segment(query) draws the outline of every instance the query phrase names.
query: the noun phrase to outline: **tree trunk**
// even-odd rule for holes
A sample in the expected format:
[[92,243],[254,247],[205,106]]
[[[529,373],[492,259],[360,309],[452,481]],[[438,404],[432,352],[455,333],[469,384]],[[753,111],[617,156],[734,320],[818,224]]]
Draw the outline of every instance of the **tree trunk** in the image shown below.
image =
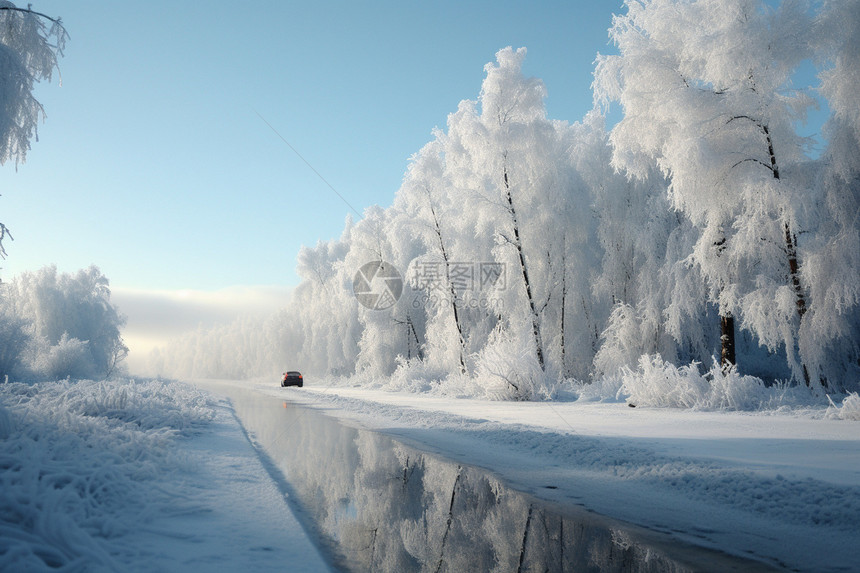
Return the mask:
[[[801,286],[796,249],[796,236],[792,233],[789,221],[787,219],[784,223],[784,230],[785,250],[789,266],[790,281],[795,292],[798,316],[801,320],[806,311],[805,295]],[[766,137],[771,166],[771,170],[774,179],[780,180],[780,174],[768,126],[763,124],[761,127],[762,131]],[[807,378],[807,384],[810,382]]]
[[[789,220],[784,220],[784,231],[785,251],[788,261],[790,281],[796,296],[796,305],[799,322],[803,319],[806,309],[805,296],[800,282],[796,237],[792,232]],[[770,159],[773,179],[780,180],[780,174],[776,160],[772,141],[767,124],[762,124],[761,128],[766,137]],[[806,386],[810,388],[811,382],[807,367],[797,352]],[[827,384],[822,380],[822,386]]]
[[461,374],[465,374],[466,370],[465,353],[466,355],[465,342],[462,326],[460,322],[456,291],[453,284],[450,279],[449,260],[447,252],[445,248],[439,221],[434,209],[432,199],[428,190],[428,199],[432,216],[434,221],[435,230],[439,243],[440,249],[445,267],[445,275],[448,285],[451,298],[451,304],[454,322],[458,333],[459,347],[459,366]]
[[720,316],[721,336],[721,367],[723,372],[727,372],[736,364],[735,341],[735,332],[734,317],[729,313]]
[[540,321],[532,292],[531,282],[529,276],[521,241],[516,213],[513,203],[506,164],[503,169],[506,200],[508,204],[508,209],[512,219],[513,225],[514,240],[513,243],[517,251],[522,275],[529,305],[532,322],[532,330],[536,351],[537,359],[541,370],[545,370],[545,364],[543,350],[542,338],[540,330]]
[[[736,365],[735,338],[735,328],[733,315],[728,311],[721,311],[720,315],[721,369],[724,373],[727,372]],[[717,250],[717,257],[721,256],[726,247],[726,238],[723,234],[720,239],[713,244]]]
[[565,319],[567,287],[566,282],[566,236],[562,249],[562,273],[561,298],[560,341],[561,361],[562,371],[564,376],[568,376],[568,370],[566,364],[565,329]]
[[410,313],[407,310],[406,316],[407,338],[407,344],[408,358],[411,359],[411,348],[413,339],[415,346],[417,355],[420,360],[424,359],[422,348],[413,322],[412,322]]

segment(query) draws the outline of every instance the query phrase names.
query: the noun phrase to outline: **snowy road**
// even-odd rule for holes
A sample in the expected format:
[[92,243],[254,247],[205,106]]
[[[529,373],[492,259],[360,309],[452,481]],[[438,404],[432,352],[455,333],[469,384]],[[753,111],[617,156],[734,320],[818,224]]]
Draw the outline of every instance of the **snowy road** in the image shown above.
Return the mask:
[[363,427],[380,430],[427,451],[491,470],[519,489],[559,504],[581,505],[605,515],[675,535],[680,539],[791,569],[814,571],[854,570],[857,560],[856,540],[860,532],[860,423],[820,419],[820,411],[756,414],[629,408],[622,404],[568,403],[517,403],[446,399],[345,388],[281,388],[259,383],[258,391],[324,410],[328,414]]
[[193,471],[184,476],[182,489],[199,509],[189,515],[171,516],[156,520],[128,541],[136,545],[146,564],[141,570],[171,572],[199,571],[233,573],[237,571],[286,571],[316,573],[331,570],[296,518],[284,495],[248,442],[228,403],[222,402],[216,406],[216,415],[210,430],[180,445]]

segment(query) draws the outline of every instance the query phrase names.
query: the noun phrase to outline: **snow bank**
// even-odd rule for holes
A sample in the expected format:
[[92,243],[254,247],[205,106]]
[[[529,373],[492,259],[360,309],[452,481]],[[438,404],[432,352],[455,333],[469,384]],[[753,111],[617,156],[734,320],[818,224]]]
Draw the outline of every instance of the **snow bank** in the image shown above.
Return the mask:
[[[734,369],[724,372],[716,361],[708,371],[702,371],[699,363],[677,366],[658,355],[642,355],[637,369],[619,368],[616,373],[599,377],[590,382],[554,378],[534,364],[529,364],[528,357],[519,356],[509,349],[508,353],[492,353],[493,359],[482,355],[475,375],[452,373],[419,360],[402,361],[391,377],[360,375],[323,378],[312,383],[331,388],[359,388],[392,392],[405,392],[439,398],[474,399],[496,401],[541,401],[626,402],[634,406],[699,410],[747,411],[808,410],[824,411],[828,403],[825,396],[818,395],[806,387],[781,382],[766,384],[761,378],[740,374]],[[860,406],[855,406],[849,395],[843,407],[832,406],[827,417],[843,419],[858,419]]]
[[[575,398],[579,393],[580,387],[572,380],[559,380],[541,370],[532,356],[527,356],[528,350],[523,351],[520,355],[505,354],[494,347],[483,352],[474,375],[451,372],[417,359],[400,361],[398,367],[391,376],[370,376],[362,374],[347,376],[329,376],[320,381],[326,387],[358,387],[396,392],[405,392],[430,396],[463,399],[470,398],[493,401],[542,401]],[[603,386],[592,385],[595,389]],[[610,394],[615,395],[616,387]],[[262,377],[254,381],[263,381]]]
[[160,517],[180,515],[194,510],[192,503],[172,495],[162,480],[186,467],[185,459],[175,453],[175,440],[203,428],[215,414],[204,393],[188,386],[157,381],[112,380],[103,382],[66,380],[29,385],[20,383],[0,384],[0,570],[37,571],[52,569],[99,571],[123,570],[130,557],[116,540]]

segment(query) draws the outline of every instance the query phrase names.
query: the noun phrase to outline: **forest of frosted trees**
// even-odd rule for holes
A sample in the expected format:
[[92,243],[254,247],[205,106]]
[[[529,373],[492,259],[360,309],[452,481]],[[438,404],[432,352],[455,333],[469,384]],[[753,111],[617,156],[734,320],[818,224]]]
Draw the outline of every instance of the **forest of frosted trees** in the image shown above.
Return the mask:
[[[666,379],[685,373],[711,385],[788,383],[820,393],[856,390],[860,381],[860,79],[860,2],[849,0],[768,3],[757,0],[627,0],[626,13],[615,17],[609,32],[618,54],[597,56],[593,87],[595,108],[577,123],[547,118],[545,85],[521,71],[527,50],[504,48],[488,66],[477,100],[464,100],[412,159],[390,207],[369,207],[359,221],[348,219],[341,237],[302,249],[297,260],[301,282],[284,310],[262,323],[249,319],[188,335],[153,354],[153,365],[161,374],[250,378],[298,368],[308,375],[349,377],[354,381],[387,379],[388,383],[420,390],[440,386],[504,398],[551,397],[561,381],[598,382],[656,371]],[[825,101],[830,112],[820,150],[798,132],[807,111]],[[389,294],[372,306],[355,291]],[[814,84],[797,83],[801,72],[813,68]],[[606,117],[611,108],[621,119],[608,127]]]

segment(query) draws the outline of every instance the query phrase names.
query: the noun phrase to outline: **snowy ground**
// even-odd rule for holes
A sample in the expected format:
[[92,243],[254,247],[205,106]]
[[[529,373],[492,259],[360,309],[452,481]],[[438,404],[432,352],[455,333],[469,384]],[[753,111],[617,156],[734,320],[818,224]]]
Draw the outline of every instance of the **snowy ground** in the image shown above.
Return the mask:
[[[795,571],[846,571],[857,570],[860,529],[860,422],[825,418],[823,408],[759,413],[699,412],[586,402],[502,402],[434,397],[352,388],[280,388],[270,382],[226,382],[241,389],[309,405],[352,424],[383,431],[408,443],[462,462],[487,468],[517,488],[560,504],[578,505],[690,541]],[[330,569],[284,499],[287,488],[266,460],[255,452],[227,401],[184,384],[128,380],[111,382],[65,381],[29,385],[0,383],[0,570],[174,571],[301,570],[320,571]]]
[[226,571],[325,571],[329,568],[294,516],[280,490],[249,443],[228,404],[182,384],[147,381],[63,381],[30,385],[0,383],[0,571]]
[[498,402],[433,397],[354,388],[279,388],[271,383],[258,383],[256,390],[318,408],[351,423],[392,434],[407,442],[460,461],[490,469],[516,487],[546,499],[583,505],[600,513],[673,534],[684,540],[791,569],[811,571],[857,571],[860,530],[860,422],[826,419],[822,408],[760,413],[707,412],[659,408],[631,408],[624,404],[569,402]]

